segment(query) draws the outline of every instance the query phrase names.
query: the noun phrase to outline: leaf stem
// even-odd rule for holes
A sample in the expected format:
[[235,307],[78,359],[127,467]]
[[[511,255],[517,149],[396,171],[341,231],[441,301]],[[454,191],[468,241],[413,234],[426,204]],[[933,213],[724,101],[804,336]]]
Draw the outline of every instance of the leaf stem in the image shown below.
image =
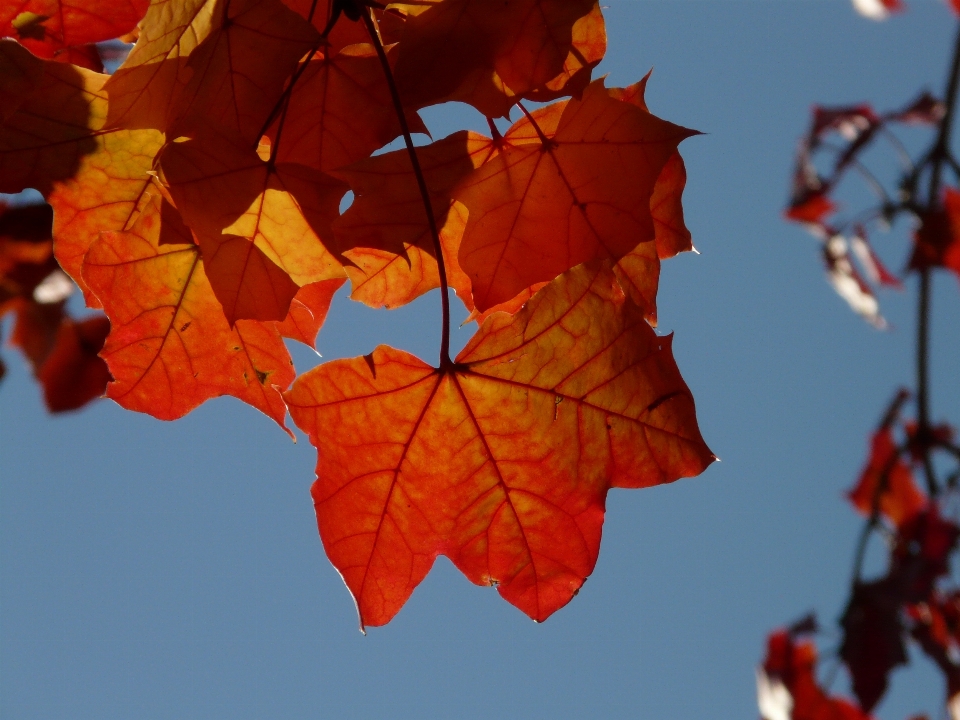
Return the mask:
[[926,441],[930,434],[928,388],[929,390],[929,326],[930,304],[930,268],[922,268],[920,272],[919,287],[917,331],[917,387],[918,439],[924,450],[923,468],[928,492],[932,498],[938,495],[939,489],[934,472],[928,445]]
[[453,365],[449,355],[450,331],[450,315],[448,282],[439,233],[428,189],[422,169],[420,165],[405,113],[383,44],[376,26],[372,8],[367,7],[362,14],[362,19],[375,48],[383,70],[403,136],[405,144],[419,189],[425,210],[437,261],[440,284],[442,315],[442,331],[440,353],[440,369],[445,370]]
[[531,124],[546,150],[554,146],[554,144],[543,132],[534,118],[520,102],[516,102],[517,106]]
[[[916,363],[917,391],[918,437],[925,449],[923,464],[927,490],[931,497],[937,497],[939,490],[927,441],[931,434],[929,411],[929,327],[931,299],[931,275],[929,267],[919,268],[919,276]],[[926,211],[931,214],[939,210],[942,173],[944,163],[949,161],[949,147],[960,82],[960,23],[958,25],[951,65],[945,96],[945,114],[941,121],[936,141],[928,157],[931,167],[928,199]]]
[[[904,452],[904,448],[897,447],[882,469],[872,497],[870,515],[862,529],[855,553],[854,565],[852,577],[852,586],[854,590],[861,580],[862,570],[868,539],[873,530],[878,526],[879,518],[881,497],[887,489],[889,478],[894,466]],[[891,428],[896,422],[903,404],[909,399],[910,395],[906,388],[901,388],[891,401],[883,415],[878,426],[878,431]]]

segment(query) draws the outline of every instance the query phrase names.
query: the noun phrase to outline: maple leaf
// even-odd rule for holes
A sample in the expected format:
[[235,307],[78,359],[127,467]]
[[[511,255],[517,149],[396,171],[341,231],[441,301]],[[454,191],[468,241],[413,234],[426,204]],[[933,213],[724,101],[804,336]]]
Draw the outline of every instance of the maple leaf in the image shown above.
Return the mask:
[[124,407],[169,420],[180,417],[207,399],[229,393],[262,411],[283,427],[286,409],[279,392],[294,380],[294,367],[275,324],[239,319],[232,328],[225,318],[207,278],[199,248],[194,245],[159,244],[161,221],[158,197],[153,197],[128,232],[103,232],[88,253],[83,266],[84,279],[101,300],[113,327],[101,353],[113,377],[106,394]]
[[98,355],[109,332],[110,324],[106,317],[99,315],[77,321],[68,318],[61,322],[52,348],[37,374],[38,379],[43,387],[45,403],[50,411],[55,412],[78,409],[90,401],[103,395],[106,386],[111,377],[106,364]]
[[949,558],[960,537],[960,527],[951,521],[942,517],[935,503],[930,503],[922,512],[914,516],[900,528],[892,553],[891,576],[899,578],[899,584],[904,602],[924,602],[933,594],[936,581],[949,573]]
[[659,339],[645,321],[641,310],[624,297],[609,269],[595,265],[576,267],[541,291],[516,316],[496,315],[485,322],[452,365],[436,369],[403,352],[381,346],[369,356],[324,364],[300,377],[285,397],[296,425],[308,433],[319,454],[314,495],[320,532],[326,551],[357,601],[361,625],[383,625],[398,611],[441,553],[447,555],[473,583],[497,586],[500,594],[534,619],[543,620],[573,597],[593,568],[598,552],[606,491],[611,487],[647,487],[700,473],[714,459],[697,430],[693,400],[672,359],[669,337]]
[[185,88],[192,74],[186,65],[192,52],[212,32],[214,3],[207,0],[152,0],[142,24],[138,40],[122,65],[106,82],[105,89],[110,99],[107,126],[134,129],[152,128],[164,131],[168,126],[172,107]]
[[504,116],[515,102],[523,97],[549,99],[567,91],[582,89],[589,77],[589,71],[603,57],[606,41],[602,17],[596,0],[521,0],[517,2],[492,4],[483,0],[430,0],[416,3],[393,3],[389,6],[409,15],[400,37],[400,51],[395,70],[396,80],[405,107],[416,108],[451,100],[466,101],[488,117]]
[[[284,5],[312,23],[315,29],[319,32],[330,29],[326,36],[328,47],[337,50],[349,45],[368,42],[370,38],[366,30],[361,23],[351,21],[340,9],[345,4],[337,0],[282,0]],[[328,29],[329,22],[334,18],[335,11],[340,13],[333,27]]]
[[909,265],[913,269],[922,270],[933,267],[942,267],[953,271],[960,279],[960,191],[953,188],[945,188],[943,195],[943,209],[932,212],[921,218],[921,224],[915,235],[915,243]]
[[152,4],[144,21],[145,29],[127,59],[105,85],[110,98],[109,127],[160,129],[172,136],[191,135],[211,124],[221,133],[255,145],[274,107],[283,95],[283,85],[297,67],[301,58],[320,41],[315,30],[301,16],[285,7],[280,0],[160,0]]
[[794,221],[809,224],[821,224],[825,218],[835,212],[836,206],[823,191],[813,191],[811,192],[804,192],[792,200],[791,204],[784,213],[787,218]]
[[[15,193],[29,187],[39,190],[54,208],[55,251],[60,264],[84,291],[88,306],[97,307],[97,300],[88,292],[80,273],[84,255],[100,231],[125,229],[151,181],[149,173],[163,136],[154,130],[104,130],[108,102],[103,87],[106,76],[54,62],[37,59],[16,43],[0,40],[0,76],[10,78],[15,87],[0,126],[0,192]],[[30,79],[21,86],[20,78]]]
[[915,483],[911,469],[900,457],[890,427],[882,427],[872,436],[870,456],[855,487],[848,493],[848,497],[856,509],[866,516],[872,515],[876,501],[878,510],[895,526],[899,527],[917,515],[926,506],[926,496]]
[[[275,158],[277,162],[296,162],[327,172],[361,160],[401,134],[401,127],[392,103],[388,86],[375,49],[370,45],[355,45],[336,52],[317,53],[308,63],[297,79],[284,110],[272,127],[269,134],[274,141],[281,139]],[[409,110],[405,115],[412,132],[428,133],[418,114]],[[396,45],[387,51],[388,59],[396,58]]]
[[768,639],[767,656],[757,673],[758,687],[758,702],[763,720],[870,720],[870,716],[845,699],[827,695],[816,681],[817,650],[813,642],[809,640],[798,640],[793,630],[780,630],[771,634]]
[[82,46],[119,37],[132,31],[146,12],[150,0],[8,0],[0,10],[0,36],[14,37],[37,56],[74,63],[78,58],[76,51]]
[[259,140],[272,108],[281,99],[284,81],[291,76],[304,55],[319,43],[319,38],[312,26],[278,0],[217,0],[213,7],[211,32],[191,53],[185,67],[191,72],[189,81],[171,105],[171,113],[176,119],[168,130],[173,136],[190,134],[200,126],[215,125],[221,134],[233,136],[253,145]]
[[875,126],[879,124],[880,118],[869,104],[857,104],[859,105],[830,107],[814,106],[810,137],[816,141],[822,140],[828,133],[837,132],[847,140],[855,141],[870,133]]
[[[397,307],[440,285],[430,228],[409,155],[406,151],[395,151],[366,159],[331,173],[349,184],[355,195],[353,204],[332,226],[342,253],[351,261],[344,268],[352,283],[352,298],[375,307]],[[494,156],[503,145],[477,133],[461,131],[433,143],[417,148],[418,158],[429,194],[431,207],[444,249],[444,259],[450,283],[471,310],[472,304],[469,278],[460,270],[457,256],[466,221],[466,207],[456,208],[450,193],[460,180]]]
[[884,121],[867,103],[851,106],[828,107],[814,106],[811,128],[802,146],[804,156],[820,147],[827,136],[834,132],[840,134],[849,144],[837,156],[834,163],[834,175],[849,166],[854,160],[859,152],[871,142],[883,126]]
[[285,319],[275,326],[281,336],[296,340],[315,349],[317,336],[329,310],[334,294],[344,284],[345,279],[333,279],[309,284],[300,288],[291,302],[289,313]]
[[73,410],[102,395],[109,377],[105,363],[97,356],[109,327],[105,317],[99,314],[77,322],[66,314],[65,300],[76,288],[62,271],[53,256],[51,239],[52,215],[50,206],[45,204],[27,205],[9,208],[0,203],[0,317],[11,313],[16,319],[10,343],[22,350],[44,390],[45,403],[51,412]]
[[912,102],[904,108],[889,115],[889,119],[907,124],[924,125],[935,125],[942,120],[946,112],[946,106],[943,101],[933,96],[928,92],[924,91]]
[[469,215],[459,253],[460,265],[471,279],[475,306],[482,311],[508,300],[536,282],[548,281],[578,263],[594,258],[619,258],[656,235],[649,202],[659,175],[681,140],[695,133],[659,119],[632,104],[611,98],[601,80],[591,84],[580,101],[571,99],[563,109],[554,134],[544,143],[521,144],[504,150],[464,179],[452,195],[467,207]]
[[159,160],[169,192],[189,227],[197,235],[211,284],[231,323],[238,319],[283,320],[298,286],[345,276],[340,260],[323,242],[332,243],[331,221],[337,216],[339,200],[346,188],[343,184],[305,165],[264,162],[252,148],[243,148],[218,135],[204,134],[195,139],[169,144]]
[[[686,180],[686,172],[680,152],[674,152],[668,159],[656,180],[650,200],[650,209],[655,235],[653,243],[642,242],[618,261],[614,269],[621,286],[636,304],[646,311],[648,322],[656,326],[656,300],[660,270],[660,261],[680,253],[693,250],[691,235],[685,224],[681,199]],[[531,143],[541,143],[541,135],[551,141],[555,135],[567,103],[559,102],[540,108],[514,124],[497,145],[501,148]],[[539,281],[510,299],[492,306],[481,312],[474,307],[472,296],[458,292],[472,312],[469,319],[481,322],[495,312],[514,313],[547,283]],[[644,99],[645,89],[650,73],[630,87],[606,89],[610,97],[649,112]]]
[[839,653],[851,674],[853,690],[862,708],[869,713],[886,691],[888,684],[888,674],[898,665],[906,664],[907,659],[900,616],[901,597],[897,582],[890,577],[868,583],[858,582],[840,622],[844,633]]
[[[620,259],[614,267],[620,285],[636,304],[646,310],[648,322],[655,326],[657,321],[656,304],[660,270],[660,261],[693,249],[691,234],[685,225],[682,203],[682,195],[686,181],[686,171],[680,152],[674,152],[669,158],[658,176],[650,201],[650,210],[655,232],[654,243],[642,242]],[[507,133],[506,138],[516,143],[521,141],[538,142],[539,138],[533,123],[539,127],[541,133],[549,139],[553,139],[566,103],[556,103],[532,113],[530,122],[524,117]],[[610,97],[636,106],[645,112],[649,112],[645,99],[645,91],[651,72],[636,83],[623,88],[607,88]],[[504,310],[515,313],[528,296],[544,285],[540,282],[513,299],[479,314],[480,319],[495,311]]]

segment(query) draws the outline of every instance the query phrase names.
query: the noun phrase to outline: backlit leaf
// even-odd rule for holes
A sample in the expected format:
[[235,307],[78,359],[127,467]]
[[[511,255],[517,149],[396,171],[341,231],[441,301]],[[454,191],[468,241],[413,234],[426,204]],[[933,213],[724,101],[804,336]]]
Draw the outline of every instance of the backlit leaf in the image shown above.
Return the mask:
[[767,657],[758,672],[758,688],[780,688],[779,692],[760,694],[762,716],[763,720],[872,720],[870,716],[845,699],[828,695],[820,686],[816,676],[817,652],[812,640],[796,640],[789,631],[779,631],[769,635]]
[[553,282],[515,316],[495,315],[483,325],[452,366],[436,369],[403,352],[382,346],[366,357],[323,364],[301,377],[286,396],[293,418],[319,449],[318,478],[313,490],[323,545],[356,599],[362,626],[387,623],[427,573],[437,555],[446,554],[475,584],[496,585],[501,595],[536,620],[543,620],[575,595],[597,560],[606,493],[610,487],[647,487],[699,473],[714,459],[697,430],[692,398],[673,361],[669,338],[658,338],[629,299],[624,298],[610,271],[597,265],[576,268]]
[[69,51],[89,44],[112,39],[128,33],[134,29],[147,10],[149,0],[5,0],[0,10],[0,36],[12,36],[38,56],[63,60],[62,56],[67,53],[69,62],[74,62],[76,58],[69,56]]
[[[396,307],[411,301],[423,293],[439,286],[439,276],[427,217],[408,153],[404,150],[377,155],[332,173],[348,183],[355,194],[353,205],[332,225],[339,245],[352,264],[344,267],[352,283],[352,298],[372,306]],[[496,155],[499,146],[491,139],[476,133],[461,131],[429,145],[417,148],[418,159],[424,175],[436,224],[440,228],[449,283],[470,306],[470,282],[459,268],[457,253],[467,219],[465,207],[454,210],[450,192],[461,179]]]
[[198,246],[159,245],[160,215],[156,202],[148,205],[129,232],[104,232],[89,251],[83,269],[85,280],[101,300],[113,327],[101,353],[113,377],[106,394],[124,407],[167,420],[177,419],[211,397],[232,395],[257,408],[283,426],[286,409],[279,393],[295,378],[292,362],[274,323],[240,320],[232,328],[226,319],[207,279]]
[[869,459],[861,474],[856,486],[849,492],[848,497],[856,509],[866,516],[871,516],[875,501],[879,510],[894,526],[899,526],[913,518],[926,505],[926,496],[915,483],[911,469],[899,456],[891,430],[884,427],[875,433],[872,439]]
[[306,285],[300,288],[291,303],[288,316],[276,326],[282,336],[296,340],[311,347],[315,347],[318,333],[324,322],[334,294],[345,283],[344,279],[333,279]]
[[396,68],[396,78],[404,105],[414,109],[449,100],[458,100],[471,104],[488,117],[504,116],[517,100],[537,91],[558,91],[579,73],[580,67],[589,67],[602,57],[605,44],[603,21],[595,0],[521,0],[517,2],[491,4],[485,0],[432,0],[424,3],[394,3],[390,6],[410,13],[400,39],[400,52]]
[[[327,246],[333,238],[329,226],[338,211],[339,200],[346,188],[334,179],[308,167],[289,163],[272,164],[263,161],[252,148],[246,150],[217,136],[202,135],[199,139],[170,144],[162,155],[161,166],[175,204],[199,239],[211,281],[231,321],[240,318],[283,320],[296,287],[345,275],[340,262]],[[221,263],[213,260],[221,251],[231,260]],[[252,265],[239,262],[245,257],[256,260]],[[244,246],[237,241],[242,238],[250,247]],[[226,242],[232,248],[220,250]]]
[[474,303],[482,311],[507,300],[537,282],[547,281],[578,263],[595,258],[620,258],[641,243],[656,237],[649,203],[658,177],[680,141],[693,132],[661,120],[635,106],[610,97],[600,80],[585,90],[582,101],[571,100],[564,109],[556,131],[548,145],[526,144],[508,148],[467,177],[452,195],[468,208],[469,218],[460,250],[460,263],[472,282]]
[[[356,45],[330,55],[319,53],[311,60],[296,82],[284,112],[271,129],[270,136],[276,140],[279,135],[279,147],[275,157],[278,162],[296,162],[327,172],[360,161],[401,134],[401,128],[392,104],[384,73],[373,47],[369,45]],[[408,112],[407,120],[413,132],[427,132],[416,112]]]
[[102,130],[108,109],[103,87],[106,76],[70,66],[34,58],[21,47],[9,41],[0,41],[0,73],[24,71],[38,78],[33,91],[24,95],[15,112],[6,118],[0,128],[0,192],[16,193],[26,188],[38,189],[54,208],[54,233],[56,256],[64,269],[84,290],[88,303],[95,306],[96,300],[88,293],[80,272],[84,255],[100,231],[123,230],[131,220],[144,193],[150,184],[153,160],[162,143],[162,134],[152,130]]
[[54,345],[38,373],[38,378],[44,389],[44,400],[50,412],[61,412],[80,408],[91,400],[102,396],[110,377],[106,364],[98,355],[110,328],[109,320],[100,314],[80,321],[68,319],[60,324]]
[[943,209],[929,214],[921,219],[921,225],[915,235],[915,243],[910,263],[911,268],[918,269],[941,267],[951,270],[960,278],[960,192],[953,188],[946,188],[943,195]]
[[898,585],[888,577],[871,583],[857,583],[840,623],[844,633],[839,654],[851,673],[853,690],[862,708],[868,712],[874,708],[887,689],[889,673],[898,665],[906,664],[907,659],[900,616],[900,598]]
[[198,127],[215,125],[220,133],[233,136],[251,144],[258,142],[272,109],[282,95],[284,83],[293,73],[301,58],[320,41],[313,28],[297,14],[286,8],[280,0],[217,0],[213,8],[211,33],[192,51],[186,64],[191,77],[170,107],[175,119],[169,131],[173,136],[190,134]]

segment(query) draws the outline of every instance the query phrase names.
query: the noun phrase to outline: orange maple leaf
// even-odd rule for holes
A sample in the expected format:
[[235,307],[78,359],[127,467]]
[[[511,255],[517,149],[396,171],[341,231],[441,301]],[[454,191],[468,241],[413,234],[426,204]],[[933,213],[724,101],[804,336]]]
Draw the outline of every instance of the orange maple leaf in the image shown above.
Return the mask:
[[942,267],[953,271],[960,279],[960,191],[947,187],[943,194],[943,209],[929,214],[921,219],[921,224],[915,235],[915,243],[909,267],[916,269],[924,269],[932,267]]
[[[268,133],[274,141],[281,140],[275,159],[279,162],[296,162],[327,172],[363,159],[401,134],[401,126],[392,105],[388,86],[376,52],[371,45],[353,45],[338,52],[317,53],[297,78],[283,111]],[[405,114],[412,132],[428,133],[416,112],[409,111]],[[388,58],[395,58],[395,46],[387,52]]]
[[55,62],[37,59],[15,42],[0,40],[0,76],[11,79],[13,90],[0,118],[0,192],[15,193],[27,188],[37,188],[55,209],[53,233],[57,258],[63,268],[83,289],[88,306],[98,307],[96,298],[88,292],[80,273],[83,257],[100,231],[123,230],[131,220],[151,180],[152,163],[164,137],[155,130],[104,130],[108,101],[103,86],[107,76]]
[[593,258],[621,258],[642,242],[655,239],[655,230],[649,203],[659,175],[681,140],[695,133],[659,119],[637,107],[610,97],[601,80],[591,84],[580,101],[570,100],[563,109],[554,134],[542,143],[529,143],[509,148],[468,176],[454,191],[452,196],[466,206],[470,215],[459,252],[460,264],[471,279],[475,306],[482,311],[508,300],[536,282],[547,281],[577,264]]
[[302,57],[319,43],[319,37],[313,27],[279,0],[219,0],[213,4],[210,32],[190,54],[185,67],[191,73],[182,91],[170,105],[169,133],[173,136],[193,134],[200,127],[215,125],[219,134],[232,136],[255,145],[263,134],[263,126],[282,95],[284,81],[292,75]]
[[168,420],[181,417],[208,398],[231,394],[261,410],[283,427],[286,409],[280,394],[294,379],[294,367],[275,324],[240,319],[231,328],[208,281],[199,248],[194,245],[158,244],[162,226],[158,197],[152,197],[129,232],[104,232],[91,247],[83,266],[84,278],[101,301],[113,327],[102,352],[114,379],[106,394],[122,406]]
[[779,631],[771,634],[768,640],[767,656],[763,665],[758,671],[758,694],[764,720],[775,720],[786,716],[794,720],[871,720],[872,716],[864,712],[846,699],[828,695],[821,687],[816,678],[817,650],[812,641],[806,640],[795,641],[787,631]]
[[318,333],[324,322],[335,293],[344,283],[345,279],[333,279],[306,285],[300,288],[291,303],[289,313],[285,319],[276,325],[278,332],[284,337],[296,340],[310,347],[315,348]]
[[573,597],[592,570],[598,554],[606,493],[610,487],[646,487],[697,474],[715,459],[699,435],[692,398],[671,357],[670,338],[657,337],[635,305],[624,296],[609,268],[596,265],[577,267],[549,284],[517,316],[495,315],[484,324],[451,366],[436,369],[403,352],[382,346],[366,357],[327,363],[303,375],[285,395],[295,422],[318,448],[317,480],[313,489],[320,533],[328,555],[355,596],[362,626],[389,622],[427,573],[437,555],[446,554],[475,584],[496,585],[501,595],[536,620],[544,620]]
[[80,53],[87,52],[90,44],[119,37],[132,31],[146,12],[150,0],[6,0],[0,10],[0,36],[15,37],[37,56],[76,63]]
[[872,437],[870,456],[855,487],[848,494],[850,501],[858,511],[868,516],[873,512],[874,502],[878,502],[878,510],[898,527],[914,518],[926,506],[926,496],[915,483],[911,469],[899,456],[891,429],[882,426]]
[[212,285],[230,322],[240,319],[283,320],[298,286],[345,276],[340,260],[327,246],[332,244],[331,222],[337,216],[339,200],[347,188],[331,177],[304,165],[264,162],[252,148],[245,149],[218,135],[202,134],[193,140],[168,144],[159,161],[173,201],[198,238]]
[[[344,268],[352,283],[352,298],[375,307],[397,307],[440,285],[430,228],[409,155],[406,151],[395,151],[366,159],[331,173],[349,184],[355,195],[353,205],[332,224],[339,246],[350,263]],[[430,196],[430,204],[444,247],[444,258],[450,283],[470,308],[470,281],[459,268],[457,253],[466,222],[466,211],[461,204],[456,210],[450,192],[461,179],[496,155],[499,147],[493,140],[477,133],[461,131],[416,150]]]
[[469,103],[489,118],[505,115],[516,101],[524,97],[549,99],[566,90],[572,79],[577,79],[573,92],[581,90],[589,79],[589,71],[604,55],[606,41],[602,18],[596,0],[521,0],[517,2],[492,4],[483,0],[432,0],[427,2],[393,3],[389,6],[409,15],[400,37],[400,50],[396,68],[396,79],[404,105],[413,109],[453,99]]
[[126,61],[108,81],[105,88],[110,97],[109,127],[152,128],[169,133],[173,139],[179,135],[192,135],[207,125],[215,124],[219,132],[255,145],[283,92],[283,84],[296,69],[301,58],[320,42],[316,31],[296,13],[286,8],[280,0],[161,0],[152,4],[143,23],[144,29]]
[[[63,272],[53,256],[51,236],[52,214],[50,206],[43,204],[8,207],[0,202],[0,318],[9,314],[16,318],[10,342],[22,350],[44,390],[45,403],[51,412],[74,410],[103,394],[109,375],[106,365],[97,355],[109,328],[106,318],[100,313],[77,322],[66,311],[66,300],[76,288]],[[3,366],[0,362],[0,378],[3,374]]]
[[[349,45],[369,42],[370,38],[362,23],[352,21],[341,11],[332,28],[328,27],[330,22],[334,17],[335,8],[339,5],[341,9],[346,3],[335,0],[282,0],[283,4],[311,22],[317,31],[329,30],[326,39],[326,46],[333,51],[341,49]],[[392,33],[385,33],[384,42],[391,43],[395,41]],[[382,22],[380,29],[384,34]],[[382,14],[376,11],[377,16]]]

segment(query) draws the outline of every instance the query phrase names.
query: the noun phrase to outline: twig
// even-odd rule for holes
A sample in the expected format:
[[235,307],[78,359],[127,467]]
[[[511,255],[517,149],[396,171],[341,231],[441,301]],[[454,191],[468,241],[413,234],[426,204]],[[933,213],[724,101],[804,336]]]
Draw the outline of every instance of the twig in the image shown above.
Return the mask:
[[453,364],[449,356],[450,330],[450,312],[448,292],[448,282],[440,238],[427,184],[415,149],[405,113],[383,44],[376,26],[372,8],[367,7],[362,14],[362,19],[375,48],[383,70],[403,136],[405,144],[419,189],[425,210],[437,261],[440,284],[442,315],[442,331],[440,353],[440,370],[448,370]]

